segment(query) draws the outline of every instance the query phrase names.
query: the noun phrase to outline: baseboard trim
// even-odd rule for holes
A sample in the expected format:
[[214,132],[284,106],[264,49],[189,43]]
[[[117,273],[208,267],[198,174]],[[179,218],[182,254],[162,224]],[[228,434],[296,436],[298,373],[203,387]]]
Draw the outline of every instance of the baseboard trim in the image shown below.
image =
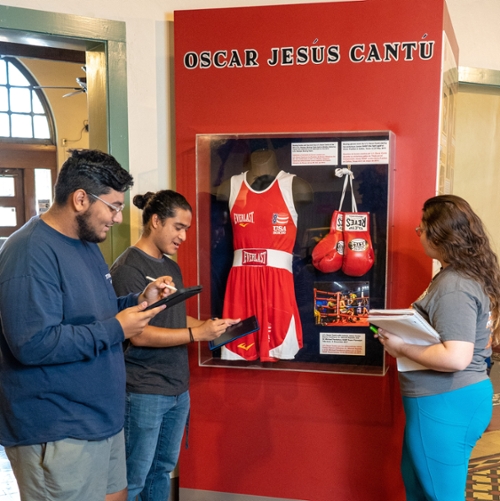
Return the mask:
[[308,500],[302,500],[286,498],[265,497],[259,496],[236,494],[202,490],[181,488],[179,499],[182,501],[310,501]]

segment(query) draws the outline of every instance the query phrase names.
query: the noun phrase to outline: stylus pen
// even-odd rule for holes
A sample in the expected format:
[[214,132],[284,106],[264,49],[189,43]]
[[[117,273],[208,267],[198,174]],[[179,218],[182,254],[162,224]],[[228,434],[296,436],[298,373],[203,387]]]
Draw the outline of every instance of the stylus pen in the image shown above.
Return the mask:
[[[176,288],[168,284],[165,284],[167,288],[171,289],[172,291],[176,292],[177,290]],[[156,279],[149,276],[146,276],[145,278],[152,282],[156,281]]]

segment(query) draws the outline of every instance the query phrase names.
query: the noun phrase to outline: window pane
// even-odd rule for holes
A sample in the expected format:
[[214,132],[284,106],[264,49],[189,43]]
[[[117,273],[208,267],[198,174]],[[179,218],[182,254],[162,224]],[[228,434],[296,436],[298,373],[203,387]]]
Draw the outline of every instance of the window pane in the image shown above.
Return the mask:
[[5,87],[0,87],[0,111],[8,111],[8,97],[7,88]]
[[15,86],[30,86],[29,82],[26,78],[13,64],[9,63],[8,68],[8,74],[9,84]]
[[0,113],[0,136],[3,137],[10,137],[10,133],[9,116],[5,113]]
[[33,112],[36,113],[43,114],[46,112],[45,111],[37,94],[33,90],[32,94],[33,100]]
[[1,84],[5,85],[7,82],[6,67],[6,63],[4,60],[0,59],[0,84]]
[[2,227],[13,227],[17,226],[17,222],[16,207],[0,207],[0,219],[1,223],[0,223]]
[[10,106],[12,112],[31,112],[31,93],[30,89],[12,88],[10,90]]
[[0,56],[0,138],[14,138],[33,139],[33,142],[49,140],[54,143],[52,124],[50,118],[50,109],[42,91],[33,89],[38,83],[21,62],[13,58]]
[[14,178],[11,176],[0,176],[0,197],[11,197],[15,196],[15,189]]
[[32,138],[33,136],[31,115],[20,115],[12,114],[12,137],[27,138]]
[[33,116],[34,132],[34,137],[38,139],[46,139],[50,138],[50,133],[47,120],[45,116]]
[[47,211],[50,206],[52,202],[52,182],[51,173],[50,169],[35,169],[35,194],[37,202],[38,214],[40,214]]

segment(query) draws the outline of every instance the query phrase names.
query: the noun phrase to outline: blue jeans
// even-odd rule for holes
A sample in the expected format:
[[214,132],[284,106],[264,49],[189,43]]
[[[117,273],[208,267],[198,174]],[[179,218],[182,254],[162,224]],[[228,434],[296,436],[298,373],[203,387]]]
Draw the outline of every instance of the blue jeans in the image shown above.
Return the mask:
[[190,408],[190,393],[186,391],[178,396],[165,396],[161,395],[128,393],[126,397],[125,434],[128,488],[128,501],[134,501],[138,495],[140,501],[167,501],[170,493],[170,474],[174,469],[177,463],[183,434]]
[[406,491],[406,501],[451,501],[464,500],[469,458],[475,444],[489,424],[492,414],[492,401],[493,391],[491,381],[488,379],[459,389],[436,395],[420,397],[403,397],[406,421],[401,468]]

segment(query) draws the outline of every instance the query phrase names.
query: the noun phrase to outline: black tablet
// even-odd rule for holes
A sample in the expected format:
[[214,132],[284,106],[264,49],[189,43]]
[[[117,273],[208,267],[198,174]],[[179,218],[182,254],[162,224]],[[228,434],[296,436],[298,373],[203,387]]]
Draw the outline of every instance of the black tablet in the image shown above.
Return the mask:
[[234,340],[249,334],[258,330],[259,326],[258,322],[255,316],[250,317],[245,319],[236,324],[229,327],[226,330],[221,336],[216,339],[209,342],[209,346],[210,350],[216,349]]
[[179,303],[195,295],[200,293],[202,290],[202,285],[192,286],[193,287],[181,288],[174,293],[148,306],[146,309],[146,311],[159,306],[165,304],[169,307]]

